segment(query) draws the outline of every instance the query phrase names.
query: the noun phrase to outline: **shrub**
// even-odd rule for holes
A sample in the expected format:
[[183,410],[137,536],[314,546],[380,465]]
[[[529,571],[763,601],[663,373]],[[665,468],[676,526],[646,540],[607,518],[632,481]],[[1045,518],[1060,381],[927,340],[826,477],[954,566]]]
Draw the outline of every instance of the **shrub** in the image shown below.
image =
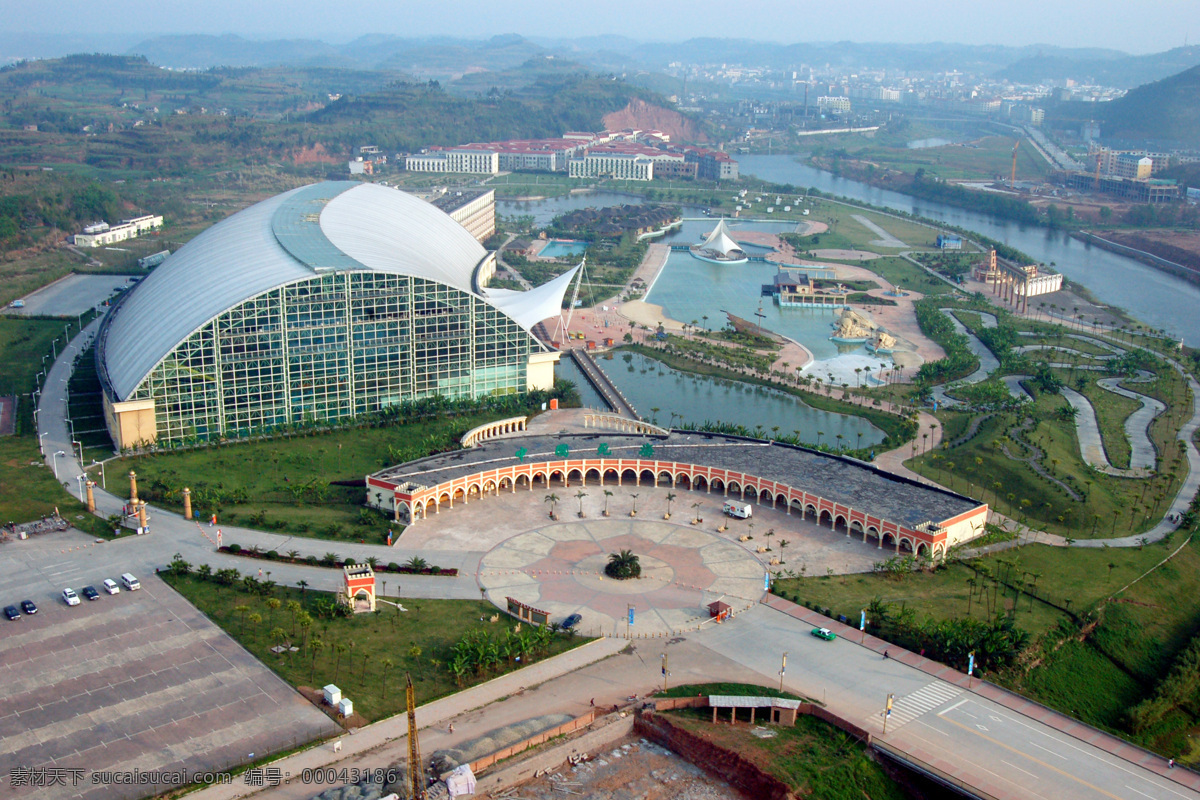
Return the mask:
[[242,549],[240,545],[235,543],[229,545],[227,549],[229,553],[236,554],[240,553]]
[[353,557],[347,557],[343,562],[343,566],[348,566],[346,567],[354,566],[359,562]]
[[398,563],[394,562],[389,562],[386,566],[386,571],[391,572],[400,572],[402,568]]
[[272,560],[279,560],[280,556],[278,551],[271,549],[266,554],[266,558]]
[[315,566],[319,564],[321,559],[314,555],[310,555],[303,558],[304,561],[310,565]]

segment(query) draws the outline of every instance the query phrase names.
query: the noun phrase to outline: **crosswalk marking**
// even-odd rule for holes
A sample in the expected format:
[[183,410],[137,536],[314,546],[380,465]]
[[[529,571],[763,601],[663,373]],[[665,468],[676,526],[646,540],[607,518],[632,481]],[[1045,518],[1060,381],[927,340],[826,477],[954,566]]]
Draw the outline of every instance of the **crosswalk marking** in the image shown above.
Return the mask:
[[[895,701],[887,727],[891,731],[952,700],[962,694],[962,689],[947,683],[935,681],[918,690]],[[882,715],[878,715],[875,721],[881,728],[883,721]]]

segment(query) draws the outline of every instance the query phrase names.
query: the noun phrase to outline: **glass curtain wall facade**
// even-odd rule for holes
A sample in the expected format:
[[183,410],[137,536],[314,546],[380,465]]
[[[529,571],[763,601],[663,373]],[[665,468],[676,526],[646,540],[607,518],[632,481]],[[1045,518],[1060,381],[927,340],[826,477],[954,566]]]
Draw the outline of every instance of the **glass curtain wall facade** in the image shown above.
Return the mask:
[[348,271],[327,273],[275,289],[245,301],[197,330],[163,359],[131,394],[130,399],[154,399],[158,443],[187,443],[223,436],[233,438],[265,433],[286,425],[330,421],[372,412],[404,401],[439,395],[452,399],[524,392],[529,353],[542,347],[510,317],[466,292],[423,278],[376,272]]

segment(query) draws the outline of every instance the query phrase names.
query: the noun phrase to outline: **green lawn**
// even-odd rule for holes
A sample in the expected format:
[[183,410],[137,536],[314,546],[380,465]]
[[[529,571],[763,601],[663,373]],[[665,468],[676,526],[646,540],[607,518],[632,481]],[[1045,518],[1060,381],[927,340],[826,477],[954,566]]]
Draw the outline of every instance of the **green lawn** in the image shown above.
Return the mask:
[[191,488],[194,511],[203,518],[217,511],[222,522],[340,541],[384,543],[389,529],[398,527],[379,512],[364,508],[365,494],[363,476],[388,466],[457,446],[458,439],[469,429],[490,420],[512,415],[508,412],[476,413],[442,417],[386,427],[341,430],[310,436],[244,442],[185,451],[121,458],[107,464],[110,487],[118,485],[131,470],[138,473],[139,496],[155,504],[182,511],[182,488]]
[[[412,674],[418,704],[423,704],[545,657],[552,656],[584,643],[587,639],[557,634],[546,651],[529,655],[517,662],[515,653],[505,656],[499,669],[470,675],[460,685],[448,668],[454,646],[469,630],[480,630],[497,640],[518,623],[504,613],[496,623],[485,621],[498,613],[496,607],[481,601],[399,599],[407,614],[380,602],[380,612],[333,618],[319,616],[318,606],[332,599],[329,594],[276,586],[268,598],[240,586],[221,586],[193,575],[182,577],[164,573],[164,578],[189,601],[292,686],[318,688],[333,682],[354,702],[356,712],[372,722],[405,711],[404,673]],[[295,601],[314,619],[306,635],[298,620],[303,619],[288,609],[289,601]],[[300,652],[277,655],[269,650],[282,641],[301,647]],[[282,602],[275,610],[267,603],[271,597]],[[346,646],[343,652],[334,649],[338,642]],[[384,658],[393,662],[391,667],[384,666]]]

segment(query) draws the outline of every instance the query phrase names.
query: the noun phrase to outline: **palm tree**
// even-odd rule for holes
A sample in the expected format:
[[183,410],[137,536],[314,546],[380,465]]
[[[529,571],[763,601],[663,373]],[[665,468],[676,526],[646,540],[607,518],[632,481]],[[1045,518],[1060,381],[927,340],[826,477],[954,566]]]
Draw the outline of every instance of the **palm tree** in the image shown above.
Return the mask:
[[302,597],[304,596],[306,589],[309,584],[306,580],[301,579],[297,582],[297,586],[301,589]]
[[652,423],[657,425],[657,413],[661,410],[660,407],[651,407],[652,417]]
[[394,666],[394,662],[390,658],[385,658],[380,662],[381,670],[381,679],[382,699],[386,700],[387,682],[386,684],[388,670]]
[[245,617],[249,610],[249,606],[243,604],[234,607],[233,611],[241,616],[241,622],[239,631],[239,635],[244,634]]
[[611,554],[605,567],[605,572],[609,577],[620,580],[640,577],[641,570],[639,557],[630,550],[625,549]]
[[303,609],[299,601],[293,600],[288,600],[286,604],[286,610],[290,613],[292,624],[292,636],[296,635],[296,626],[297,614]]
[[335,674],[333,680],[334,684],[337,682],[340,669],[340,661],[344,653],[349,649],[346,643],[338,642],[332,646],[337,654],[337,659],[335,665]]
[[693,517],[693,524],[697,524],[701,521],[698,514],[698,510],[701,505],[702,504],[698,501],[691,504],[691,506],[694,510]]
[[781,539],[779,543],[780,545],[780,565],[786,563],[784,559],[784,551],[786,547],[790,545],[789,541],[785,539]]
[[671,506],[672,502],[677,496],[675,493],[669,492],[666,494],[667,506],[667,510],[664,519],[669,519],[671,515]]
[[266,602],[266,606],[270,609],[272,622],[274,621],[274,613],[281,607],[282,603],[278,598],[271,597]]
[[560,498],[555,494],[552,493],[545,496],[544,501],[550,504],[550,510],[549,515],[551,519],[555,519],[555,507]]
[[315,662],[319,653],[325,646],[323,641],[320,637],[315,637],[310,641],[308,645],[310,652],[311,659],[310,668],[310,683],[314,682],[315,674]]
[[574,495],[579,502],[579,510],[578,514],[581,518],[584,516],[582,503],[583,499],[589,494],[581,490]]
[[605,497],[603,515],[607,517],[609,514],[608,506],[609,502],[609,498],[615,493],[607,489],[603,489],[603,493]]
[[766,551],[771,552],[770,542],[770,538],[776,534],[773,528],[769,528],[765,535],[767,542]]
[[637,493],[631,493],[630,496],[633,502],[633,508],[632,506],[631,516],[636,516],[637,508],[637,501],[640,495]]

